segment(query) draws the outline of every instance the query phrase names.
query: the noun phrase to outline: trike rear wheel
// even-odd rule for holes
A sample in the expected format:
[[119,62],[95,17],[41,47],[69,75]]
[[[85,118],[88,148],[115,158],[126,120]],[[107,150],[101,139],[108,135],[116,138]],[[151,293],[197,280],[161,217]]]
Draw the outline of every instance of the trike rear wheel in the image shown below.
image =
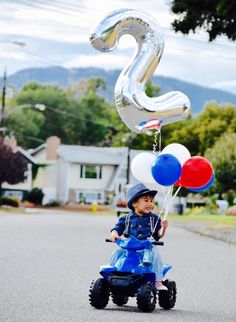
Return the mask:
[[113,303],[119,306],[123,306],[123,305],[127,304],[129,298],[127,297],[129,296],[114,295],[112,295],[112,299]]

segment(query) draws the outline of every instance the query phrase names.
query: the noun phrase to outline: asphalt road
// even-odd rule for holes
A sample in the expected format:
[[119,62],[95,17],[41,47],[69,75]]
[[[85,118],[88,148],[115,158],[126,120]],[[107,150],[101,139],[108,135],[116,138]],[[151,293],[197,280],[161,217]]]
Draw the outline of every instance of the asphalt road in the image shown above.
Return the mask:
[[157,307],[153,313],[142,313],[136,308],[136,299],[130,299],[127,305],[123,307],[117,307],[110,301],[105,310],[96,310],[89,305],[88,292],[91,281],[99,277],[99,265],[107,264],[110,254],[117,246],[103,242],[109,234],[109,230],[116,221],[116,217],[68,213],[64,212],[44,211],[43,213],[22,215],[0,215],[0,322],[33,322],[38,321],[43,322],[92,321],[111,322],[162,321],[166,322],[187,321],[213,321],[236,322],[236,246],[188,232],[171,224],[165,240],[165,245],[161,250],[163,260],[174,265],[169,277],[176,281],[178,290],[176,306],[172,311],[165,311]]

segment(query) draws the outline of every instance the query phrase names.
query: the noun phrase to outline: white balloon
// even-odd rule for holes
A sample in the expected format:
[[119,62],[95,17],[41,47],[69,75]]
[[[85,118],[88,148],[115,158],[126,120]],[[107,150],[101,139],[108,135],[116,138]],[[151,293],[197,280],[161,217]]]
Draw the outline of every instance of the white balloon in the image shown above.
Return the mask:
[[152,175],[151,169],[154,161],[156,157],[154,154],[147,152],[144,152],[137,154],[134,158],[131,163],[131,170],[134,177],[141,182],[145,184],[150,182],[150,184],[155,183],[155,181]]
[[175,156],[179,161],[181,164],[182,166],[191,156],[189,150],[184,146],[178,143],[172,143],[174,144],[170,144],[163,149],[161,153],[162,154],[171,154]]

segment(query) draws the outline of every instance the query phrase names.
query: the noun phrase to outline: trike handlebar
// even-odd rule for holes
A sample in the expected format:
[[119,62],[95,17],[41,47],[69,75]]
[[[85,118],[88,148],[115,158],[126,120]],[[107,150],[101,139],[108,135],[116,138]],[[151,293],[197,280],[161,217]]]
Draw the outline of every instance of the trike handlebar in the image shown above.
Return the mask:
[[[160,241],[151,241],[151,242],[153,245],[164,246],[164,242]],[[106,242],[112,242],[110,238],[106,238],[105,241]]]
[[153,241],[152,243],[153,245],[164,246],[164,242],[160,241]]

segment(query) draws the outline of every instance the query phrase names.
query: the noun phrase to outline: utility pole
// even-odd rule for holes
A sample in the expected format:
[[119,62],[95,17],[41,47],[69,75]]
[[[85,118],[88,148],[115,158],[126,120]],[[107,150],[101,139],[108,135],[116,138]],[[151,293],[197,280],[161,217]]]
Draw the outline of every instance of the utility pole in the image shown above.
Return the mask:
[[4,122],[5,110],[6,106],[5,103],[6,91],[6,87],[7,73],[5,68],[4,73],[3,79],[2,96],[2,101],[1,112],[0,129],[1,135],[3,138],[4,134]]
[[128,185],[130,182],[130,171],[131,155],[130,157],[131,149],[131,145],[136,136],[137,135],[132,135],[132,133],[129,133],[126,139],[128,149],[127,154],[127,166],[126,181]]

